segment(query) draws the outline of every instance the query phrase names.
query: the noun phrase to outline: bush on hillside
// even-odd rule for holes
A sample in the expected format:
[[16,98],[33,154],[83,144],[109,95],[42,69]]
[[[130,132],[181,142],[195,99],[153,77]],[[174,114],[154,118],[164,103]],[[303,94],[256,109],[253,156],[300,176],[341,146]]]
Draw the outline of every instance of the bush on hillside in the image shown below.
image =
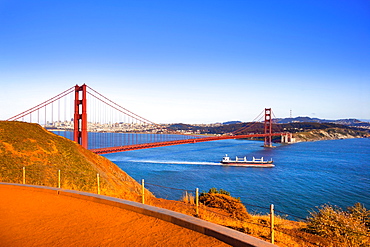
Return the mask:
[[227,195],[230,196],[230,192],[227,191],[222,189],[218,190],[216,189],[218,188],[214,188],[214,187],[210,189],[208,193],[221,194]]
[[211,188],[208,193],[202,192],[199,198],[200,203],[204,204],[206,206],[220,209],[226,212],[231,216],[237,219],[242,220],[250,218],[250,216],[247,211],[245,207],[241,202],[239,198],[235,198],[231,196],[230,197],[230,193],[222,189],[219,190],[219,191],[215,188]]
[[329,239],[334,244],[331,246],[369,246],[370,242],[369,237],[369,230],[364,220],[368,219],[369,213],[361,204],[355,204],[354,207],[349,208],[349,211],[343,211],[341,208],[329,205],[320,206],[317,211],[313,211],[307,219],[307,227],[305,230],[309,232]]
[[368,229],[370,232],[370,210],[367,210],[364,206],[364,205],[360,203],[356,203],[354,206],[350,207],[347,208],[350,214],[354,217],[358,219],[365,224],[365,225]]

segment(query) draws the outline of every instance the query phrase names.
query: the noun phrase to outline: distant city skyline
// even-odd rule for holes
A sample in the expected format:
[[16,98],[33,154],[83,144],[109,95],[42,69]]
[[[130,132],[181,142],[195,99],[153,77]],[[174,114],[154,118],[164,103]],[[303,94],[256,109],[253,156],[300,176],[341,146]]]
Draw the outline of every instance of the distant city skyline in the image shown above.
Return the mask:
[[306,116],[324,119],[370,119],[370,2],[362,0],[344,1],[295,1],[291,0],[247,1],[188,1],[184,2],[164,1],[112,1],[108,2],[92,1],[15,1],[0,2],[0,119],[5,120],[44,101],[73,86],[85,83],[120,105],[156,123],[184,123],[195,124],[234,121],[250,122],[265,108],[271,108],[277,118],[289,117]]

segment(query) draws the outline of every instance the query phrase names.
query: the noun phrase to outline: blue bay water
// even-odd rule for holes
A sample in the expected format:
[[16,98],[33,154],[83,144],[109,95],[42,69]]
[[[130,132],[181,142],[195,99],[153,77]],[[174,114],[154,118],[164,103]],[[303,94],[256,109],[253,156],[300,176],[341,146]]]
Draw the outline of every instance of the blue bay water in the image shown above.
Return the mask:
[[[348,139],[344,140],[335,140],[297,143],[290,145],[276,145],[276,148],[262,148],[262,142],[243,140],[227,140],[172,146],[116,153],[104,155],[132,177],[139,182],[145,178],[146,187],[158,197],[174,200],[180,200],[183,191],[170,188],[184,189],[193,192],[197,187],[201,191],[208,191],[211,187],[221,188],[230,192],[232,196],[240,198],[250,212],[256,212],[267,213],[270,204],[274,204],[276,209],[287,214],[304,218],[317,206],[328,204],[336,205],[344,209],[358,202],[363,203],[366,208],[370,209],[370,139]],[[275,168],[255,168],[223,166],[219,163],[225,154],[234,157],[250,157],[274,159]],[[95,135],[108,135],[105,133],[95,133]]]
[[[268,211],[259,207],[268,208],[270,204],[274,204],[276,209],[287,214],[304,218],[317,206],[327,203],[345,208],[359,201],[370,209],[370,139],[348,139],[346,140],[336,140],[298,143],[291,145],[279,145],[275,148],[268,149],[261,147],[262,142],[242,140],[226,140],[139,150],[104,155],[139,182],[144,178],[146,183],[155,184],[147,186],[156,196],[164,198],[177,200],[181,198],[182,191],[160,187],[161,186],[188,190],[193,191],[198,188],[202,191],[208,191],[211,187],[221,188],[230,192],[232,196],[241,198],[242,202],[246,204],[249,211],[265,213]],[[274,160],[275,168],[255,168],[223,166],[218,163],[225,154],[231,156],[265,158]]]

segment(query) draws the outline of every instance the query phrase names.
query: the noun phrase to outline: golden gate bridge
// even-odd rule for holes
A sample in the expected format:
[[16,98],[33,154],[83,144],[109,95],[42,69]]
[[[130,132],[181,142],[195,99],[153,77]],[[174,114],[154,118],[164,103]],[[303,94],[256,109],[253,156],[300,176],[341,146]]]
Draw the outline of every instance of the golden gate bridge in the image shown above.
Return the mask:
[[[273,125],[272,112],[271,108],[265,108],[263,113],[263,133],[244,133],[252,126],[245,126],[231,133],[217,136],[208,136],[184,133],[153,122],[136,114],[112,101],[84,83],[82,86],[76,85],[40,104],[10,118],[6,121],[22,121],[39,124],[45,128],[53,131],[73,140],[85,148],[97,154],[103,154],[149,148],[212,141],[230,139],[241,139],[258,137],[264,139],[264,147],[272,147],[272,136],[281,136],[288,141],[292,138],[291,133],[283,132],[273,132]],[[67,131],[71,131],[73,135],[67,136]],[[103,135],[98,133],[108,133]]]

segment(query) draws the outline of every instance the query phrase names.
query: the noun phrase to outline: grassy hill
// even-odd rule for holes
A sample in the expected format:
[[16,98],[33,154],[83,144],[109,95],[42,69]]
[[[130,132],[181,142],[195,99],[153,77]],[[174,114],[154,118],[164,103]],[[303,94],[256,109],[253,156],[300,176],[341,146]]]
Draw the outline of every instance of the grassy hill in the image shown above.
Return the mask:
[[[60,170],[62,188],[97,193],[97,175],[99,172],[101,188],[101,194],[127,199],[136,200],[140,195],[140,185],[133,179],[114,164],[104,157],[97,155],[83,148],[76,143],[67,139],[47,131],[37,124],[33,124],[21,122],[12,122],[0,121],[0,182],[22,183],[23,179],[23,167],[26,167],[26,184],[42,185],[56,187],[58,186],[58,170]],[[150,196],[150,191],[145,192]]]

